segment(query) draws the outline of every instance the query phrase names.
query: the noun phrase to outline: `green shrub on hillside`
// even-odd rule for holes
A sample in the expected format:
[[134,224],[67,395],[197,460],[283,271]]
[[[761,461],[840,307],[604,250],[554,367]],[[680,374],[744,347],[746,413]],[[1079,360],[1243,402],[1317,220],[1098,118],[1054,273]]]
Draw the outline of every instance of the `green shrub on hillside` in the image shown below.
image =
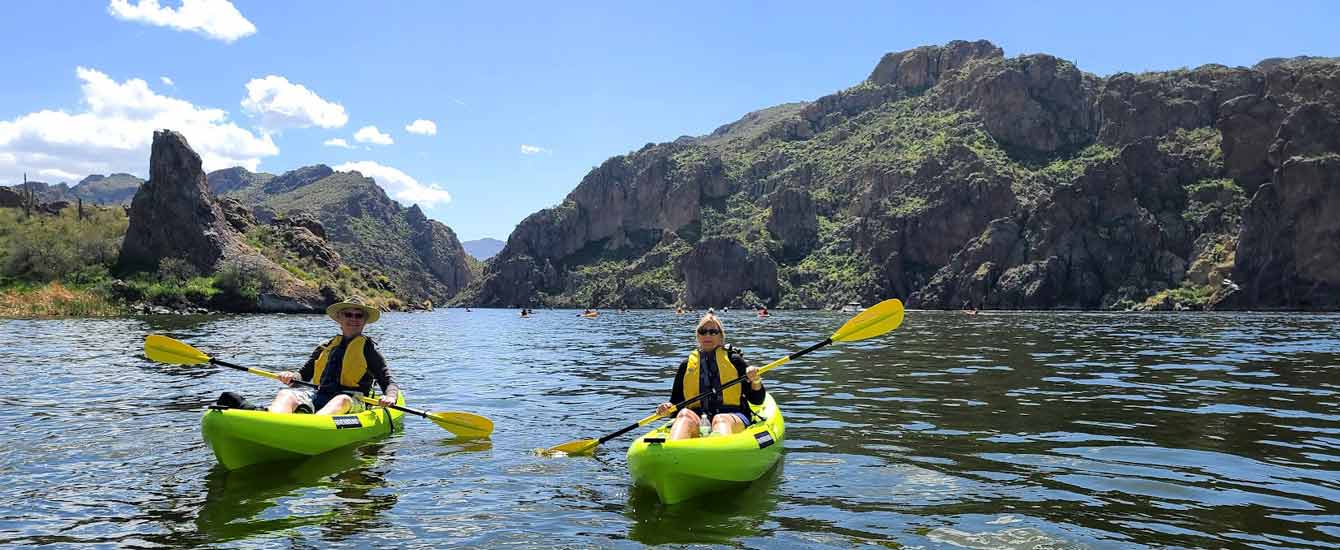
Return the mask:
[[128,223],[127,217],[121,208],[86,208],[84,219],[79,219],[76,208],[67,208],[56,215],[36,214],[26,217],[20,209],[0,207],[0,281],[24,281],[40,283],[64,280],[74,283],[91,283],[106,275],[108,269],[115,265]]

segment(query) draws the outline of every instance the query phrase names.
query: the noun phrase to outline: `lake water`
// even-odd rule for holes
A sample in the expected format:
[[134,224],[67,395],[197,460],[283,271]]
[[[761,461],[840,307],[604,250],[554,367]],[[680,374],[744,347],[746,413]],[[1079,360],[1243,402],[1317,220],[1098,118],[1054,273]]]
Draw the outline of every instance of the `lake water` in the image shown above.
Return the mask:
[[[608,312],[593,320],[547,309],[521,320],[514,309],[388,314],[369,328],[414,407],[482,413],[497,423],[491,442],[459,441],[427,420],[407,415],[404,431],[361,447],[328,453],[297,466],[225,472],[199,436],[200,411],[225,389],[265,403],[279,387],[274,381],[230,369],[154,364],[140,353],[145,334],[160,333],[181,339],[220,359],[271,370],[296,369],[336,325],[322,316],[151,317],[103,320],[1,320],[10,343],[0,348],[0,365],[10,426],[0,434],[0,545],[20,547],[148,547],[311,548],[331,546],[632,548],[661,544],[775,548],[1337,548],[1340,538],[1340,316],[1304,314],[956,313],[909,311],[902,327],[877,339],[831,346],[771,371],[765,380],[787,417],[787,438],[781,466],[745,490],[667,507],[631,484],[623,455],[634,433],[606,443],[596,457],[539,457],[535,449],[611,432],[651,413],[668,396],[672,372],[691,347],[695,316],[659,311]],[[742,347],[753,365],[763,364],[826,338],[851,316],[835,312],[778,312],[766,319],[735,311],[724,314],[728,340]]]

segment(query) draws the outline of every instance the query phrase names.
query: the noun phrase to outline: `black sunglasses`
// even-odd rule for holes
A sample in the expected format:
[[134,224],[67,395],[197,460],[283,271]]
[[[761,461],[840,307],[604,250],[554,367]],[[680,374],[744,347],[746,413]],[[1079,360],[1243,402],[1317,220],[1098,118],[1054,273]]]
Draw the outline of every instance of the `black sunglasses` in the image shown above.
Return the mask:
[[723,334],[721,330],[714,328],[700,328],[696,330],[698,335],[718,335]]
[[365,317],[364,312],[356,312],[346,311],[342,312],[342,316],[346,318],[353,319],[361,319]]

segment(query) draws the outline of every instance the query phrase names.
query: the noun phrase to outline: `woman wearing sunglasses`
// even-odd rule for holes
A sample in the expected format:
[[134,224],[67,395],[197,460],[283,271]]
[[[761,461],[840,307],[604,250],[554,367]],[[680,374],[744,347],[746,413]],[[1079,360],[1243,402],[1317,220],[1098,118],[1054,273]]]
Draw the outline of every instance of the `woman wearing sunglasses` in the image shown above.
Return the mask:
[[313,412],[324,415],[332,415],[361,412],[364,408],[363,402],[352,398],[345,392],[356,392],[368,396],[374,381],[380,386],[383,394],[379,400],[382,405],[395,405],[398,391],[384,360],[371,339],[362,334],[365,326],[378,321],[380,312],[354,297],[332,305],[327,310],[327,315],[339,324],[341,331],[340,335],[317,347],[299,372],[285,371],[278,374],[281,383],[290,384],[295,378],[319,384],[314,393],[303,389],[285,389],[280,391],[268,409],[272,413]]
[[[670,401],[658,406],[658,414],[664,416],[670,413],[674,404],[701,394],[710,394],[679,411],[672,426],[670,440],[699,437],[701,425],[710,425],[711,433],[730,434],[742,431],[752,422],[751,410],[746,402],[759,405],[764,402],[766,391],[761,381],[758,368],[749,366],[739,351],[724,345],[724,330],[719,318],[710,313],[701,318],[697,326],[697,347],[679,366],[673,385]],[[747,376],[747,382],[734,385],[722,391],[714,391],[742,375]]]

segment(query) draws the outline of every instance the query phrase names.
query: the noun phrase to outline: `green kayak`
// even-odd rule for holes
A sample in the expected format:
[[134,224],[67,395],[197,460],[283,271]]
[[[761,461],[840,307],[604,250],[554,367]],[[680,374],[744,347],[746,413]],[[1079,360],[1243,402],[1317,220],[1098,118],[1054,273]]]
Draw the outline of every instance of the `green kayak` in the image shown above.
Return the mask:
[[[375,406],[356,414],[330,416],[295,413],[282,414],[242,409],[208,409],[201,419],[201,428],[204,439],[224,467],[233,470],[260,463],[300,459],[390,434],[398,427],[403,426],[403,412]],[[404,392],[400,393],[398,404],[404,406]]]
[[662,502],[673,504],[704,494],[746,485],[760,478],[774,467],[781,455],[785,432],[783,417],[770,392],[762,405],[752,407],[760,419],[742,432],[728,436],[714,435],[708,437],[669,441],[670,422],[640,437],[631,444],[627,454],[628,465],[635,483],[655,490]]

